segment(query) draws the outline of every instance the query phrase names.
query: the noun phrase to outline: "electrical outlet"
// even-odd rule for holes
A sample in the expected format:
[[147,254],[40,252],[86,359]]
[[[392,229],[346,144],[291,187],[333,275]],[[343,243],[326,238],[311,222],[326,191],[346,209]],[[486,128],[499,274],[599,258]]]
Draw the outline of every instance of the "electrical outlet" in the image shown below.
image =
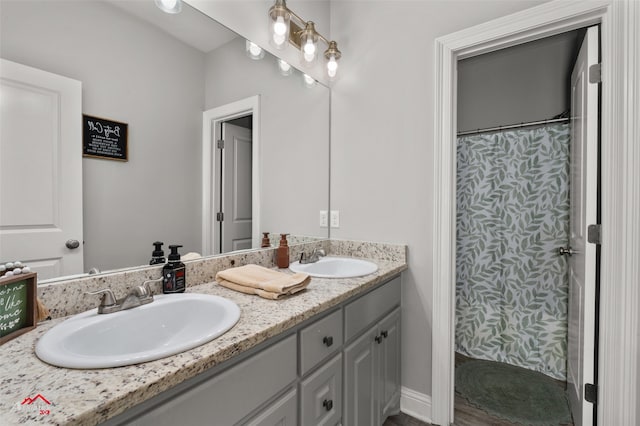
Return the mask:
[[339,210],[333,210],[331,211],[330,212],[330,227],[333,228],[339,228],[340,224]]
[[321,210],[320,213],[319,218],[320,216],[320,227],[324,227],[324,228],[328,227],[328,212],[325,210]]

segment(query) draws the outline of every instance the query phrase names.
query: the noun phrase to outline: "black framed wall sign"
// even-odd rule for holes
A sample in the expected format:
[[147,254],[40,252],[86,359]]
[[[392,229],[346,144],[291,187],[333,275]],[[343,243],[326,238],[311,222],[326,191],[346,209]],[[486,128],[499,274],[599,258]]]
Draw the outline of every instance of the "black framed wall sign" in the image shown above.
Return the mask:
[[128,124],[106,119],[83,114],[83,157],[87,157],[100,158],[121,161],[128,161]]

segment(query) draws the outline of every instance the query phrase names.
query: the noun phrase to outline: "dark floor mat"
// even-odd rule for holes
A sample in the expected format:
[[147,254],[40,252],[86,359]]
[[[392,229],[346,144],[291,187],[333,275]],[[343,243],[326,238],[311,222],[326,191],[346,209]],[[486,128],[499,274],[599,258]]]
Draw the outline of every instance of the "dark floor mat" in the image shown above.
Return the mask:
[[571,424],[571,417],[565,392],[557,385],[553,379],[540,373],[503,363],[480,360],[474,360],[463,363],[456,368],[455,381],[456,392],[475,406],[494,416],[516,423],[539,426],[547,425],[552,426]]

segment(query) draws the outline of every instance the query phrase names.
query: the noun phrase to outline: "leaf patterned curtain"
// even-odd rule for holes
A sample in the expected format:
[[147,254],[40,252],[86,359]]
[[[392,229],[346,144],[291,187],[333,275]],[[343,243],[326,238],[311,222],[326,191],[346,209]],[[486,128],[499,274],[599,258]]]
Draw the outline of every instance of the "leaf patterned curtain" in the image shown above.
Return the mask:
[[456,323],[456,350],[466,356],[503,362],[541,372],[561,380],[566,378],[568,277],[566,260],[557,254],[558,247],[566,245],[569,231],[569,124],[554,124],[531,129],[522,129],[462,137],[458,138],[457,176]]

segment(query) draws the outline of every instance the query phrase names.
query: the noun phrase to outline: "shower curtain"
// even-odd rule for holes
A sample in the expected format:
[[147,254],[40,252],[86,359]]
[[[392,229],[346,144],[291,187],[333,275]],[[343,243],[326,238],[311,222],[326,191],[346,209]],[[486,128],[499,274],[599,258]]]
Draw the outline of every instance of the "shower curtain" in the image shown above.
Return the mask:
[[555,124],[533,128],[458,137],[457,169],[456,324],[456,351],[471,357],[504,362],[544,373],[557,379],[566,380],[568,276],[566,258],[557,254],[557,248],[567,245],[569,228],[569,124]]

